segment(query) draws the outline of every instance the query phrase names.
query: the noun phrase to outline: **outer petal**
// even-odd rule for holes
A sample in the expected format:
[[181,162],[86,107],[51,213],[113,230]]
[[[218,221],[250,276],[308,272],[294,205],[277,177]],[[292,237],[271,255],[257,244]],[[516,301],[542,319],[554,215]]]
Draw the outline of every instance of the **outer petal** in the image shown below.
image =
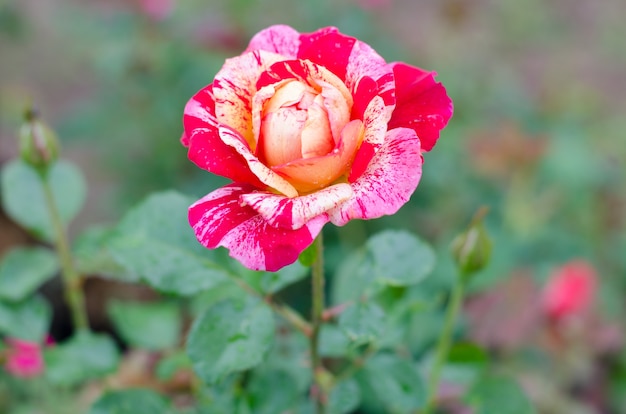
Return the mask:
[[442,84],[435,82],[436,73],[427,71],[402,63],[394,63],[390,65],[393,69],[395,78],[397,103],[389,124],[389,128],[405,127],[413,129],[420,139],[423,151],[429,151],[435,144],[439,137],[439,131],[445,127],[453,112],[453,105]]
[[213,173],[230,179],[234,181],[251,184],[260,189],[264,189],[268,186],[262,182],[251,170],[245,158],[238,154],[234,148],[225,144],[217,131],[210,129],[201,129],[199,128],[194,130],[193,134],[187,138],[189,149],[187,157],[199,167]]
[[201,90],[189,100],[185,107],[183,119],[184,131],[180,141],[189,148],[188,155],[189,159],[199,167],[215,174],[229,178],[235,181],[248,183],[261,188],[267,187],[252,173],[245,160],[234,148],[225,144],[220,137],[218,125],[215,115],[215,104],[212,91],[212,84]]
[[200,243],[208,248],[225,247],[230,250],[230,255],[249,268],[256,270],[275,271],[295,261],[301,252],[309,246],[317,236],[328,219],[327,215],[322,214],[312,219],[305,225],[297,230],[292,230],[273,227],[262,218],[258,213],[248,206],[242,206],[239,200],[241,196],[254,190],[251,186],[233,184],[212,192],[192,205],[189,209],[189,221]]
[[385,143],[376,154],[365,172],[352,186],[354,191],[354,196],[340,205],[328,212],[331,222],[339,226],[345,225],[349,221],[356,218],[365,219],[377,218],[386,215],[394,214],[403,205],[407,202],[417,186],[421,177],[422,158],[420,148],[419,140],[413,130],[405,128],[398,128],[388,132]]
[[385,104],[386,112],[385,110],[386,121],[388,121],[395,106],[396,100],[395,92],[396,88],[395,84],[393,71],[381,56],[376,53],[370,46],[360,41],[356,41],[351,52],[346,70],[346,84],[353,94],[355,104],[352,113],[362,119],[363,114],[373,97],[378,95],[382,98]]
[[300,34],[300,45],[297,57],[299,59],[306,59],[325,67],[339,77],[340,79],[345,80],[347,67],[352,50],[357,39],[340,33],[336,27],[327,27],[311,33]]
[[241,201],[256,210],[271,226],[292,229],[298,229],[317,216],[337,206],[344,201],[350,198],[353,194],[352,188],[349,184],[341,183],[326,188],[311,194],[294,198],[288,198],[283,196],[265,192],[257,192],[241,195]]
[[251,40],[245,52],[249,52],[255,50],[262,50],[279,54],[287,58],[292,59],[296,58],[300,44],[300,33],[289,26],[285,25],[274,25],[256,34]]

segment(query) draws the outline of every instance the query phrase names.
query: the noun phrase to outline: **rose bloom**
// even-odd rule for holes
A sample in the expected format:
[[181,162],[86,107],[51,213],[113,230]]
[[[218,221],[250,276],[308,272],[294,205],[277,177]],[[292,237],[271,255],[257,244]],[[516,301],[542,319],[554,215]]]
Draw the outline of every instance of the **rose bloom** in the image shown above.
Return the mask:
[[410,198],[421,177],[422,153],[433,147],[452,114],[452,104],[443,86],[435,81],[435,73],[402,63],[387,63],[370,46],[331,27],[304,34],[282,24],[264,30],[253,37],[243,54],[227,60],[211,84],[201,89],[186,105],[183,118],[184,130],[181,141],[188,149],[188,158],[199,167],[230,179],[234,182],[208,194],[189,208],[189,221],[199,241],[208,248],[226,247],[232,256],[251,269],[275,271],[295,261],[301,252],[311,244],[327,222],[341,226],[353,219],[371,219],[395,213]]
[[587,262],[580,260],[576,260],[565,264],[553,272],[544,288],[543,292],[542,301],[543,309],[547,316],[554,320],[561,320],[565,318],[582,314],[587,311],[593,301],[596,292],[597,276],[593,267]]
[[6,371],[16,377],[20,377],[24,378],[40,376],[44,370],[44,362],[40,345],[35,343],[13,338],[8,338],[6,342],[8,346],[5,367]]

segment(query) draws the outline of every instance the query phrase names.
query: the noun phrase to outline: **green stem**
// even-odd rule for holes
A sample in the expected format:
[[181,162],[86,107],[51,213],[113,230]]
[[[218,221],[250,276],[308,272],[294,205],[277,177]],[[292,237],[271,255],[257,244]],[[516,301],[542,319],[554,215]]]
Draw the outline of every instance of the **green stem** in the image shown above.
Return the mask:
[[61,264],[61,270],[64,286],[64,295],[71,312],[74,328],[78,330],[83,330],[88,329],[88,322],[85,304],[85,299],[82,288],[82,277],[75,269],[71,252],[65,227],[62,221],[48,180],[46,174],[41,174],[42,184],[46,204],[50,217],[54,232],[55,240],[55,245]]
[[452,333],[461,305],[464,293],[464,277],[459,277],[453,288],[451,297],[448,305],[443,329],[441,333],[437,344],[435,360],[431,371],[428,383],[428,391],[426,405],[422,413],[425,414],[430,414],[434,409],[441,371],[444,364],[447,359],[452,340]]
[[319,336],[321,327],[323,322],[324,302],[324,273],[323,250],[323,238],[321,232],[315,242],[316,259],[312,267],[312,329],[310,338],[311,356],[311,360],[314,382],[317,389],[316,410],[316,414],[324,414],[327,397],[325,387],[321,380],[324,371],[319,354]]

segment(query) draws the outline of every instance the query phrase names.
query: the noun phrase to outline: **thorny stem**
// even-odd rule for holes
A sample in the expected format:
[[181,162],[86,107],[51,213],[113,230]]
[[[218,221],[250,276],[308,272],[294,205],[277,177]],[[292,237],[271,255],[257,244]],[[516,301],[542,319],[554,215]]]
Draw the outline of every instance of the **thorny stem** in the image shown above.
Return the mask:
[[65,300],[69,306],[75,330],[84,330],[88,329],[88,321],[82,284],[83,280],[81,276],[77,271],[74,265],[73,258],[70,249],[66,229],[62,221],[46,174],[41,174],[42,185],[46,204],[54,231],[55,245],[61,264],[61,272],[64,285],[64,292]]
[[311,363],[314,381],[317,393],[315,400],[316,406],[316,414],[325,414],[326,395],[325,384],[322,384],[321,377],[323,373],[323,368],[318,350],[320,330],[323,322],[324,302],[324,273],[323,250],[323,240],[321,232],[315,242],[316,259],[312,267],[312,330],[310,338],[311,358]]
[[451,298],[447,308],[446,316],[443,329],[441,333],[437,344],[435,360],[431,371],[428,383],[428,390],[426,404],[422,414],[430,414],[434,408],[439,382],[442,367],[447,359],[452,340],[452,333],[462,301],[464,293],[464,277],[459,277],[453,288]]

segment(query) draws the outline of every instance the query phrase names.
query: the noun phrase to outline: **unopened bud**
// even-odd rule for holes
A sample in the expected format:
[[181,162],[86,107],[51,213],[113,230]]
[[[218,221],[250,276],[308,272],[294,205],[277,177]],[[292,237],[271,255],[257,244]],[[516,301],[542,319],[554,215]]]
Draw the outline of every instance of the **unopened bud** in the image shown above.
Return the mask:
[[483,218],[487,210],[484,208],[477,212],[467,230],[456,237],[451,244],[451,248],[453,256],[460,270],[463,277],[467,277],[478,271],[482,270],[488,264],[491,254],[492,244],[483,223]]
[[55,134],[48,126],[38,119],[37,114],[32,110],[28,110],[25,116],[25,122],[20,129],[19,133],[20,151],[21,158],[27,163],[36,169],[41,172],[45,172],[49,166],[55,162],[58,156],[59,146],[57,138]]

